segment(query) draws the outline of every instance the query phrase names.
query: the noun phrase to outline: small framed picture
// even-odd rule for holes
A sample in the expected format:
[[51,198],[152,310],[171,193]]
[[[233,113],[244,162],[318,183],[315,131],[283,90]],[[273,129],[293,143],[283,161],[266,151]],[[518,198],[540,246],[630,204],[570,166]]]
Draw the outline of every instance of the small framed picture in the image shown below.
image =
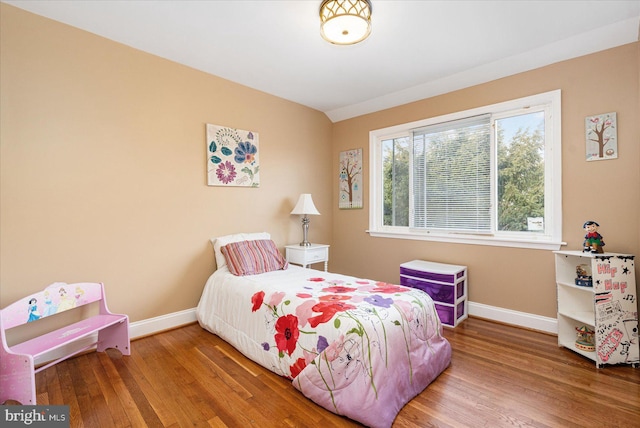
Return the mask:
[[339,190],[339,209],[359,209],[363,207],[362,170],[362,148],[344,151],[340,153]]
[[259,187],[260,182],[259,169],[259,140],[258,133],[254,131],[249,131],[211,124],[206,124],[207,168],[208,186],[220,186]]
[[586,150],[586,161],[592,161],[599,160],[614,159],[618,157],[617,136],[617,126],[616,113],[612,112],[588,117],[585,120]]

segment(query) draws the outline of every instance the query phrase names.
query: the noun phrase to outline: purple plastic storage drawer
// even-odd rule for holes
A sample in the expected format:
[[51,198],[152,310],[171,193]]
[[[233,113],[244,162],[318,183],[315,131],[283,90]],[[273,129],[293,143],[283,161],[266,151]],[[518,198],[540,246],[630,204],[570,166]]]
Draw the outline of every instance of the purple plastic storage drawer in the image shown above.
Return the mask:
[[461,302],[457,305],[457,319],[459,319],[463,316],[466,315],[465,312],[465,301]]
[[449,283],[453,284],[456,278],[455,275],[439,273],[432,272],[428,272],[417,270],[401,267],[400,269],[400,273],[406,275],[423,278],[424,279],[436,281]]
[[456,299],[460,298],[464,295],[466,295],[465,290],[465,281],[463,280],[456,284]]
[[461,266],[430,262],[418,260],[400,264],[400,274],[410,276],[427,280],[453,284],[455,283],[465,276],[466,272],[466,266]]
[[437,303],[435,304],[436,310],[442,323],[452,327],[456,326],[457,322],[465,315],[465,302],[463,301],[455,306],[441,305]]
[[424,291],[431,296],[435,304],[437,312],[443,324],[454,328],[458,323],[466,318],[467,280],[467,266],[452,265],[420,260],[414,260],[400,265],[400,284]]
[[453,285],[429,281],[412,277],[401,275],[400,280],[401,285],[403,285],[422,290],[426,292],[436,301],[452,304],[454,304],[456,300],[464,295],[464,280],[454,286]]
[[454,325],[454,307],[435,304],[436,310],[442,323],[452,326]]

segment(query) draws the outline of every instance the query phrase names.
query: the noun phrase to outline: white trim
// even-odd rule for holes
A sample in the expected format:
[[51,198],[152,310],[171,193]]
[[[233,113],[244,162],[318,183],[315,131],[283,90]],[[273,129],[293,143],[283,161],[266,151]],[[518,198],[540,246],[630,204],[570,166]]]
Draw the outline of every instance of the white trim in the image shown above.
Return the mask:
[[458,234],[438,235],[434,233],[428,234],[426,233],[420,234],[398,231],[376,231],[366,230],[365,232],[374,237],[429,241],[477,245],[523,248],[541,250],[551,250],[555,251],[566,245],[566,242],[544,241],[533,241],[535,240],[496,238],[488,239],[482,235],[470,235]]
[[[531,329],[553,334],[557,334],[557,322],[556,318],[551,318],[473,302],[468,302],[468,311],[469,315],[487,319],[525,328]],[[147,336],[195,322],[197,321],[196,308],[193,308],[131,323],[129,327],[131,340]],[[62,348],[44,355],[35,364],[40,364],[54,360],[70,353],[70,348]],[[78,349],[91,343],[97,338],[87,338],[83,341],[74,342],[74,348]]]
[[472,302],[468,302],[469,315],[494,321],[553,334],[557,336],[557,319],[503,308]]
[[324,112],[333,123],[426,99],[536,69],[552,64],[638,41],[638,17],[633,17],[628,19],[621,21],[583,33],[505,58],[464,70],[457,73],[378,97]]
[[131,323],[129,330],[131,340],[151,335],[197,321],[195,308],[185,310],[164,315]]

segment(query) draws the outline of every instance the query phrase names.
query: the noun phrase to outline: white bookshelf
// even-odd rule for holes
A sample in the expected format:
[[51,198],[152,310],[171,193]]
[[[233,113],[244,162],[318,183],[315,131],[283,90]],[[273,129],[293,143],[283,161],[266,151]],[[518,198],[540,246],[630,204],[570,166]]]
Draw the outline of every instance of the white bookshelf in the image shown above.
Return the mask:
[[[631,364],[637,367],[640,361],[638,330],[638,318],[634,260],[634,255],[613,253],[595,254],[576,251],[555,251],[555,258],[558,311],[558,344],[594,361],[597,367],[607,364]],[[587,351],[576,347],[577,329],[585,325],[595,332],[595,351]],[[592,278],[592,286],[576,286],[577,266],[587,266]]]

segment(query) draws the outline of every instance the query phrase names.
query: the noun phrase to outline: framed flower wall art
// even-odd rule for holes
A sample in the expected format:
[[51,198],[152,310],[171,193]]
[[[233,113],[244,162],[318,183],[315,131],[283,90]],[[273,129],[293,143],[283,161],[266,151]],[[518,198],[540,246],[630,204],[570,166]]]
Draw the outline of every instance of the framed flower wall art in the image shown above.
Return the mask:
[[617,137],[617,126],[616,113],[612,112],[588,117],[585,120],[586,146],[586,160],[589,161],[610,159],[614,159],[618,157]]
[[241,130],[217,125],[206,124],[207,164],[208,185],[213,186],[259,187],[259,140],[257,132]]

